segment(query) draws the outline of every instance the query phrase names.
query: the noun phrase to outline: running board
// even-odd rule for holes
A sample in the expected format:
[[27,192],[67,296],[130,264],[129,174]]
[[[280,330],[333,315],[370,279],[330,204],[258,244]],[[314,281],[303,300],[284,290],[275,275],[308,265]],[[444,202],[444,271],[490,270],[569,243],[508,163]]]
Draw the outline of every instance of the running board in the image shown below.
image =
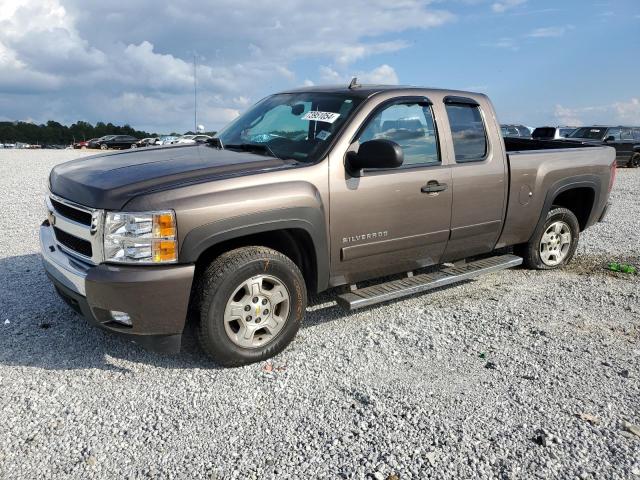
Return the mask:
[[487,274],[521,265],[524,260],[520,257],[508,254],[478,260],[458,266],[448,267],[429,273],[422,274],[350,291],[337,296],[337,304],[346,309],[352,310],[399,298],[427,291],[433,289],[467,280]]

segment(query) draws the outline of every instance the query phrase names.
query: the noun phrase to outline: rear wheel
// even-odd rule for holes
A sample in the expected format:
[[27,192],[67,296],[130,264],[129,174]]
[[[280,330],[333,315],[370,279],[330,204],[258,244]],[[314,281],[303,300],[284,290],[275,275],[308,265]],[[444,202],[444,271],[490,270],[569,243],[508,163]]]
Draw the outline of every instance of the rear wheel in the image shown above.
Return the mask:
[[260,361],[280,353],[294,338],[300,326],[306,306],[307,296],[304,278],[295,263],[279,252],[263,247],[244,247],[226,253],[215,259],[203,273],[198,289],[200,320],[198,336],[202,349],[218,363],[225,366],[238,366]]
[[109,147],[105,144],[101,144],[100,147],[100,149],[105,150],[109,149],[107,148]]
[[524,263],[528,268],[546,270],[560,268],[570,262],[574,255],[578,244],[580,228],[577,218],[570,210],[560,207],[556,207],[549,212],[545,221],[541,228],[538,228],[529,242],[516,247],[515,252],[523,257]]
[[630,168],[636,168],[640,167],[640,153],[636,153],[634,154],[633,154],[628,164],[629,169]]

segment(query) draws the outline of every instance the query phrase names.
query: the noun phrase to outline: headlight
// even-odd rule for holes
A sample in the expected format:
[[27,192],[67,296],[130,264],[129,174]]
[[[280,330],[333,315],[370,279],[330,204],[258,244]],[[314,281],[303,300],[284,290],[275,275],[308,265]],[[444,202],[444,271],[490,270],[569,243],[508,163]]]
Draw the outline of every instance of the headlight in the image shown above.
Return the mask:
[[177,237],[175,215],[173,211],[161,211],[159,212],[138,212],[134,213],[118,212],[108,212],[105,219],[104,244],[105,261],[111,262],[134,263],[168,263],[177,261]]

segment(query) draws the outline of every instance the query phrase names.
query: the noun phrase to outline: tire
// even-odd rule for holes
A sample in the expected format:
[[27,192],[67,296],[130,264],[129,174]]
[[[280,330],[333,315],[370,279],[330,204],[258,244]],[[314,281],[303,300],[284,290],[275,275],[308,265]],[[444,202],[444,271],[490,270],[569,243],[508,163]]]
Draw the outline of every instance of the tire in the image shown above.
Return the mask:
[[640,153],[634,153],[631,158],[627,165],[630,168],[636,168],[640,167]]
[[133,143],[135,144],[131,144],[130,147],[130,149],[134,149],[138,148],[137,144]]
[[100,149],[105,150],[109,149],[107,148],[109,147],[105,144],[101,144],[100,147]]
[[[295,263],[286,256],[274,250],[264,247],[243,247],[223,254],[214,260],[202,274],[196,290],[200,320],[197,332],[199,342],[203,350],[217,363],[223,366],[239,366],[261,361],[276,355],[286,348],[296,335],[300,327],[307,304],[307,294],[304,278]],[[281,299],[288,296],[288,300]]]
[[516,246],[515,253],[523,257],[525,267],[538,270],[548,270],[561,268],[571,261],[575,253],[578,244],[580,229],[578,220],[571,210],[561,207],[553,207],[548,213],[544,224],[536,230],[528,243]]

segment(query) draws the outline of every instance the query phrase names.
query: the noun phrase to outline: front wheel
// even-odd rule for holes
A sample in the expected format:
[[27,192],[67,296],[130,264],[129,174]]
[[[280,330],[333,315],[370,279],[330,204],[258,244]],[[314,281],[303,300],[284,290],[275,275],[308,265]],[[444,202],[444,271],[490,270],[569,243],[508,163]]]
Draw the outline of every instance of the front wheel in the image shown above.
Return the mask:
[[263,247],[244,247],[223,254],[214,260],[203,273],[198,288],[200,319],[198,337],[203,350],[218,363],[225,366],[239,366],[267,359],[281,352],[294,338],[300,326],[306,308],[307,294],[303,276],[296,264],[286,256],[274,250]]
[[627,166],[630,168],[636,168],[640,167],[640,153],[636,153],[634,154],[633,154]]
[[109,147],[105,144],[101,144],[100,147],[100,149],[105,150],[109,149],[107,148]]
[[138,145],[134,143],[135,144],[131,144],[130,147],[132,149],[138,148]]
[[515,252],[523,257],[524,265],[529,268],[543,270],[547,270],[560,268],[570,262],[574,255],[578,244],[580,229],[578,221],[574,213],[565,208],[557,207],[550,210],[542,227],[538,228],[528,243],[516,246]]

